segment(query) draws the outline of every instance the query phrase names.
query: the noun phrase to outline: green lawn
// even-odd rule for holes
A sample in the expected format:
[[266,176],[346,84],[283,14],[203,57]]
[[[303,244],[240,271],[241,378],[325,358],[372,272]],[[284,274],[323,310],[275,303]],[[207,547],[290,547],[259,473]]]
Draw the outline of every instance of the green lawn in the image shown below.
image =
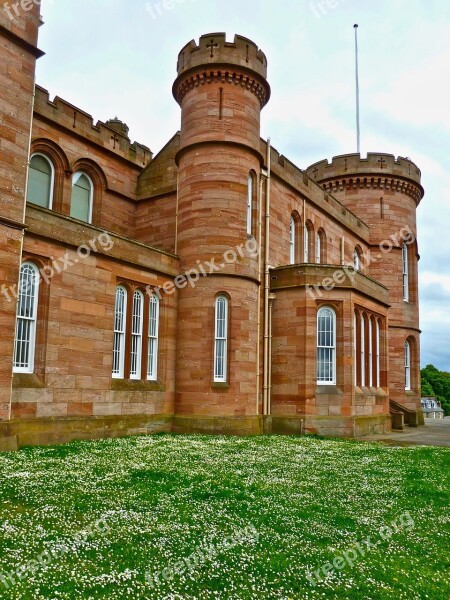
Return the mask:
[[152,437],[74,443],[59,447],[26,449],[17,453],[0,454],[0,598],[11,599],[191,599],[229,598],[411,600],[450,598],[448,539],[449,527],[450,450],[441,448],[397,447],[303,437],[262,437],[238,439],[220,437],[160,435]]

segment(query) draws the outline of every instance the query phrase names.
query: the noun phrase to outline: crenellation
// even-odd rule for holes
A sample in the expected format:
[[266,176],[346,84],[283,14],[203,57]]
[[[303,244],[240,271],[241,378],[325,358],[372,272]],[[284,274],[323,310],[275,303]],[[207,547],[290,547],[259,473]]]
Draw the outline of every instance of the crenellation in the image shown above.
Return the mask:
[[35,114],[88,140],[116,154],[126,160],[134,163],[138,166],[144,167],[153,159],[153,154],[148,147],[137,142],[131,142],[126,132],[101,121],[95,123],[91,115],[58,96],[51,100],[48,90],[36,85],[34,110]]
[[254,42],[240,35],[235,35],[233,42],[227,42],[225,32],[207,34],[200,37],[199,44],[192,40],[181,50],[178,57],[177,68],[178,75],[201,65],[233,64],[253,70],[265,79],[267,76],[267,59],[265,55]]

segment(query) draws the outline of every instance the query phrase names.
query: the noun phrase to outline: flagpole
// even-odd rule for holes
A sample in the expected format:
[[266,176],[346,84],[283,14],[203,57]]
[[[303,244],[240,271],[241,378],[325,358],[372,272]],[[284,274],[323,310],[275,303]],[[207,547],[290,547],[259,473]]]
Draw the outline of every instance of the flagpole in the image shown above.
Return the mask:
[[357,137],[357,152],[360,153],[360,104],[359,81],[359,73],[358,50],[358,24],[354,24],[355,34],[355,66],[356,88],[356,115]]

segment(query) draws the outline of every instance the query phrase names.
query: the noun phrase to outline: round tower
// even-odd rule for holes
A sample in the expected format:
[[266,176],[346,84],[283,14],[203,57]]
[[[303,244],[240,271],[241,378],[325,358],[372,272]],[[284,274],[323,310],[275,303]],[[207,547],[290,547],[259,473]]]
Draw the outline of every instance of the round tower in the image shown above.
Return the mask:
[[[177,252],[181,261],[181,273],[193,273],[196,280],[179,290],[176,393],[176,415],[243,417],[257,415],[257,371],[258,299],[260,284],[258,249],[260,172],[264,163],[260,140],[260,113],[270,96],[270,87],[267,81],[267,59],[252,41],[240,36],[227,43],[224,32],[201,36],[198,46],[193,40],[181,50],[178,59],[178,76],[173,86],[173,95],[181,107],[180,149],[176,158],[179,172]],[[216,314],[218,298],[225,298],[227,313],[218,330]],[[216,373],[218,354],[225,372]],[[225,337],[225,343],[216,339]]]
[[396,159],[393,155],[369,153],[365,160],[358,153],[334,157],[330,164],[326,160],[315,164],[307,169],[308,175],[328,192],[333,195],[370,227],[370,255],[363,257],[361,268],[369,275],[384,285],[389,289],[391,307],[388,314],[389,336],[389,379],[390,399],[400,403],[408,408],[420,411],[420,347],[418,281],[418,255],[416,220],[416,210],[424,194],[421,184],[421,172],[410,159],[400,157]]

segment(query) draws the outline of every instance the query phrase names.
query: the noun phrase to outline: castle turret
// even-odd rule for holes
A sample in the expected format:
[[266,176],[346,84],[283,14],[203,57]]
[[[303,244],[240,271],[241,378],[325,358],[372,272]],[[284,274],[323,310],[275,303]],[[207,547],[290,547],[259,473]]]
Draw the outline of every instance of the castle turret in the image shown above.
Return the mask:
[[[180,289],[177,361],[177,415],[193,415],[248,416],[257,414],[257,353],[259,276],[257,246],[259,186],[261,167],[265,162],[260,149],[260,114],[270,95],[270,87],[266,80],[267,62],[265,55],[253,42],[237,35],[233,42],[227,42],[224,32],[201,36],[198,46],[193,40],[183,48],[178,57],[178,76],[173,87],[173,95],[182,108],[181,145],[177,158],[179,175],[177,252],[181,259],[181,271],[201,272],[201,277],[193,284]],[[216,304],[219,297],[225,298],[227,313],[221,327],[217,331]],[[217,359],[225,369],[225,373],[217,373]],[[226,344],[214,340],[218,337],[226,337]],[[202,269],[209,275],[205,278]]]
[[389,380],[390,398],[409,408],[420,411],[420,343],[419,339],[418,254],[416,220],[416,209],[424,194],[421,184],[421,172],[409,158],[396,158],[392,155],[371,153],[364,159],[358,154],[343,155],[333,158],[332,162],[324,161],[315,164],[308,168],[308,175],[370,226],[370,255],[362,258],[362,267],[366,273],[389,288],[391,307],[389,311]]

